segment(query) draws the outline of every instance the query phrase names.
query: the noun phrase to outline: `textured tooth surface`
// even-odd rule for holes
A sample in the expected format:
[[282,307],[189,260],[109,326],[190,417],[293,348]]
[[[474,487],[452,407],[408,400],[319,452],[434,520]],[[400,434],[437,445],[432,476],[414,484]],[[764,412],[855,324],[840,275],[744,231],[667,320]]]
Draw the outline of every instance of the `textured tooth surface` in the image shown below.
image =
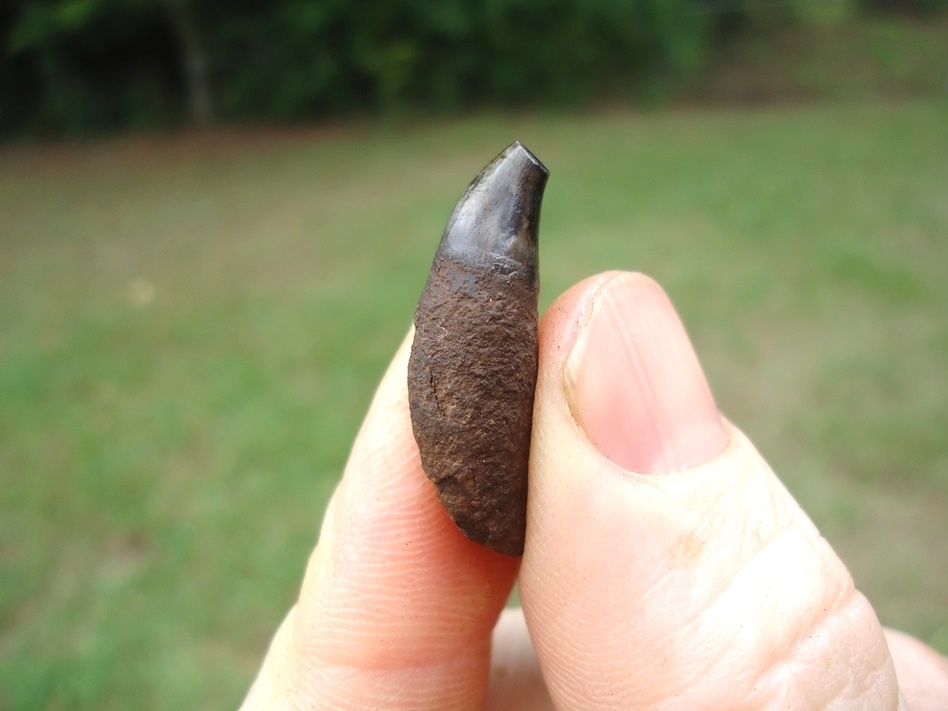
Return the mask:
[[474,180],[461,197],[448,222],[415,314],[415,333],[408,370],[409,401],[413,429],[426,475],[433,481],[442,504],[461,531],[472,540],[508,555],[522,555],[524,542],[527,476],[534,392],[537,374],[538,225],[541,201],[548,174],[546,168],[519,143],[514,143],[492,162]]

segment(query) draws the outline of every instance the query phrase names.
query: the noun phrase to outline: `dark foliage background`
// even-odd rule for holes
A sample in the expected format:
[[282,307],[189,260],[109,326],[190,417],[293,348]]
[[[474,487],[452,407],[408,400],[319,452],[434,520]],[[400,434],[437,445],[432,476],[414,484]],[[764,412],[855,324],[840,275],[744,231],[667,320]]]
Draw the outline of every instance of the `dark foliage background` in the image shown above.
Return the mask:
[[795,24],[881,12],[922,17],[948,8],[948,0],[826,0],[444,0],[435,4],[418,0],[366,0],[357,4],[340,0],[231,0],[8,0],[0,6],[0,134],[74,134],[225,119],[290,120],[417,109],[448,111],[483,105],[561,104],[600,99],[641,100],[667,96],[743,28],[764,32]]

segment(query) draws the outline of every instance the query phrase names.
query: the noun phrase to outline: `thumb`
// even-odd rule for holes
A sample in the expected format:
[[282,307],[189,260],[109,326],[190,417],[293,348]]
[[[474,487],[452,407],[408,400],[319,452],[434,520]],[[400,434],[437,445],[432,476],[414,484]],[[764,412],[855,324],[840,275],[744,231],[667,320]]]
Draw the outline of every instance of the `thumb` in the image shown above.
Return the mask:
[[865,598],[855,590],[848,571],[747,439],[719,416],[694,351],[672,306],[658,285],[640,275],[614,273],[580,284],[550,308],[541,327],[540,370],[534,419],[526,551],[519,580],[524,610],[551,695],[558,709],[895,708],[900,704],[893,667],[879,623]]

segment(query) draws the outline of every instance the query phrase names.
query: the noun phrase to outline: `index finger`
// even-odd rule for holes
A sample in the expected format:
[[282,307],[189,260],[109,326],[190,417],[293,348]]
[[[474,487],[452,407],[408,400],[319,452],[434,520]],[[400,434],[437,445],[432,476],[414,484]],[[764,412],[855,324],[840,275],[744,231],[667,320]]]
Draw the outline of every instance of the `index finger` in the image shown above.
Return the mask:
[[299,599],[276,634],[258,677],[245,702],[244,709],[311,706],[316,708],[355,709],[482,708],[486,694],[492,629],[510,591],[519,566],[519,559],[495,553],[466,539],[449,518],[422,469],[409,418],[406,374],[412,331],[401,346],[380,385],[353,448],[342,479],[329,504],[317,546],[310,559]]

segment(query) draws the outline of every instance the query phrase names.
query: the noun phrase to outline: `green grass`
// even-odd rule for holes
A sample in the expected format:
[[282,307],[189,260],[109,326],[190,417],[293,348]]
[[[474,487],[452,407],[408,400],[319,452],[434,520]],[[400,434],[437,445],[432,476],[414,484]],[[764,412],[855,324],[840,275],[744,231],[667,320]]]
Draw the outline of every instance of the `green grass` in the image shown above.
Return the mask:
[[885,623],[908,630],[948,651],[948,163],[948,104],[932,101],[899,105],[576,116],[482,117],[446,125],[220,133],[206,136],[134,138],[74,146],[2,149],[0,167],[0,708],[154,709],[232,707],[241,699],[276,625],[293,599],[323,511],[376,383],[407,327],[438,237],[454,201],[473,174],[512,138],[522,138],[552,169],[542,221],[542,306],[578,279],[604,269],[638,269],[659,278],[680,308],[724,411],[749,433],[851,568]]

